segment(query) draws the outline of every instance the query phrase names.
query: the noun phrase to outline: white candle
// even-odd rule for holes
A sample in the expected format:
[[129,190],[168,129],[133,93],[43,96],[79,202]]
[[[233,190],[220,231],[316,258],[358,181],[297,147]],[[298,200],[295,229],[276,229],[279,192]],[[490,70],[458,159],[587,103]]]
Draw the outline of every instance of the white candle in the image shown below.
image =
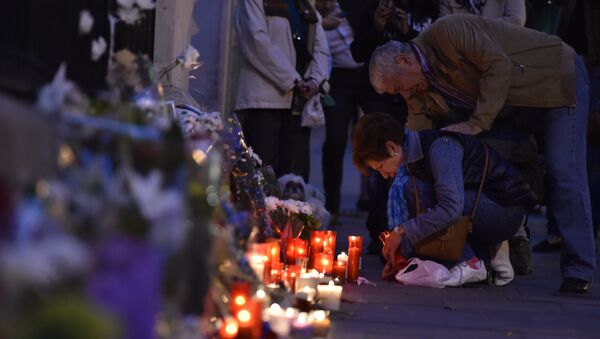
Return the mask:
[[315,288],[312,288],[308,286],[304,286],[303,288],[296,293],[297,298],[305,300],[309,302],[311,302],[315,299],[316,295],[317,292]]
[[299,291],[306,286],[316,290],[319,282],[319,275],[316,270],[314,270],[307,273],[302,273],[296,280],[296,286],[294,290]]
[[341,300],[341,296],[343,288],[344,287],[335,285],[333,281],[330,281],[328,285],[318,285],[318,292],[321,305],[326,309],[333,310],[339,310]]
[[340,252],[342,253],[338,254],[337,259],[339,261],[345,261],[347,264],[348,260],[348,255],[344,252]]
[[321,310],[318,310],[310,312],[309,319],[313,328],[313,336],[320,337],[327,337],[331,323],[325,311]]
[[289,335],[291,326],[291,318],[287,316],[286,312],[281,308],[278,304],[274,303],[265,311],[266,316],[273,332],[281,337],[286,337]]

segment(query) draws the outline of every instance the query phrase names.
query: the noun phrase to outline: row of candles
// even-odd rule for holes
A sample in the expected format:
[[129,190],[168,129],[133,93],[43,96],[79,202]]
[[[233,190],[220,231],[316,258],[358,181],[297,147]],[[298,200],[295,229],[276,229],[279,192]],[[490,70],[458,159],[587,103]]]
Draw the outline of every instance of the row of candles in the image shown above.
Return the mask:
[[[330,275],[342,281],[356,282],[359,274],[362,249],[362,236],[348,236],[348,254],[343,252],[337,256],[337,260],[334,260],[334,255],[336,243],[336,231],[312,231],[309,242],[299,238],[290,238],[286,240],[285,250],[281,251],[281,244],[279,239],[270,239],[267,243],[253,244],[250,253],[250,263],[258,276],[262,278],[265,284],[277,282],[281,279],[288,280],[293,287],[292,280],[296,278],[302,269],[313,269],[326,275]],[[283,256],[285,262],[280,262]]]
[[336,231],[312,231],[308,242],[298,238],[287,238],[282,248],[280,239],[270,239],[265,243],[253,244],[249,250],[248,257],[250,265],[267,288],[277,288],[281,282],[296,296],[296,308],[281,309],[276,303],[267,308],[264,290],[259,290],[253,299],[248,298],[249,292],[234,288],[231,295],[230,312],[234,317],[225,321],[220,332],[220,338],[260,338],[258,319],[269,322],[273,331],[279,336],[286,337],[292,332],[297,337],[325,336],[329,328],[329,320],[324,310],[311,310],[313,304],[318,303],[325,310],[339,310],[344,281],[356,282],[360,271],[360,258],[362,251],[362,236],[348,236],[348,254],[343,252],[333,259],[336,245]]

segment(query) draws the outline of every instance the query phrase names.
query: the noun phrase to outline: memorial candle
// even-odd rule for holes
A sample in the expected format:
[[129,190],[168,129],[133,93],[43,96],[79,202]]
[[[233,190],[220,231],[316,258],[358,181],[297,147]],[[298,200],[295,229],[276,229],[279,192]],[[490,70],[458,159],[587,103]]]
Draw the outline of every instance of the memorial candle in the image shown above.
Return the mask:
[[332,274],[333,268],[333,255],[322,253],[320,253],[315,255],[315,260],[314,267],[317,271],[328,275]]
[[287,264],[295,265],[297,259],[307,258],[308,247],[307,243],[303,240],[298,238],[287,238],[286,259]]
[[310,236],[310,254],[308,264],[308,268],[313,268],[314,266],[315,255],[323,252],[324,231],[311,231]]
[[347,262],[345,261],[335,260],[337,261],[334,261],[333,269],[333,273],[332,275],[334,279],[337,278],[343,285],[345,282],[346,278],[346,274]]
[[348,239],[349,247],[348,251],[347,278],[347,282],[357,282],[359,276],[360,270],[360,258],[362,251],[362,237],[358,236],[349,236]]
[[343,288],[340,286],[335,285],[333,281],[330,281],[328,285],[318,285],[318,293],[321,305],[326,309],[331,310],[339,310],[341,300],[341,296]]
[[323,244],[323,253],[329,254],[333,255],[335,253],[336,243],[336,232],[334,231],[324,231],[324,236],[323,234],[324,239]]

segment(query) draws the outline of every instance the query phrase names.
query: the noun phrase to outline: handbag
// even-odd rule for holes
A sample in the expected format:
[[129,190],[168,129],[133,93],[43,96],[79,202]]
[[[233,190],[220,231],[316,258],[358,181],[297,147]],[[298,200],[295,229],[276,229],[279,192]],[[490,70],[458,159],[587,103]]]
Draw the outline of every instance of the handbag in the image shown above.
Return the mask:
[[[425,238],[417,242],[415,247],[415,251],[418,256],[448,261],[457,261],[462,257],[465,243],[468,233],[472,232],[472,224],[480,198],[488,168],[489,156],[486,146],[484,144],[485,156],[486,156],[484,169],[475,201],[470,216],[461,216],[456,223]],[[421,214],[418,191],[415,176],[411,175],[415,197],[417,214]]]

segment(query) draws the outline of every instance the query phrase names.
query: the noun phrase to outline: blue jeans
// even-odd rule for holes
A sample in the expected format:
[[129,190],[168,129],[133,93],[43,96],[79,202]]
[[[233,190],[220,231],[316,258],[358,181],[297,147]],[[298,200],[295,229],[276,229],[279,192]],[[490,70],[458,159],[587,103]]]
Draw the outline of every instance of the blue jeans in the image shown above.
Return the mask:
[[586,169],[586,131],[589,101],[589,93],[587,73],[581,58],[576,57],[576,106],[547,109],[543,114],[545,145],[545,153],[549,182],[550,217],[555,220],[563,239],[563,249],[561,257],[561,270],[563,277],[572,277],[592,281],[596,263],[594,240],[592,233],[592,221],[590,199]]
[[[469,234],[463,255],[460,261],[468,260],[474,256],[484,260],[490,258],[490,251],[491,247],[497,245],[501,242],[510,238],[517,230],[521,224],[526,212],[522,206],[503,206],[489,199],[485,194],[481,194],[480,200],[474,217],[472,233]],[[417,179],[417,187],[421,204],[421,208],[431,208],[436,205],[435,190],[432,184],[429,184]],[[464,205],[462,215],[471,215],[477,192],[473,191],[464,191]],[[414,216],[416,211],[415,200],[412,185],[407,185],[405,189],[409,209],[411,216]],[[403,244],[403,251],[407,251],[405,249],[406,244]],[[450,267],[456,263],[448,263]]]

